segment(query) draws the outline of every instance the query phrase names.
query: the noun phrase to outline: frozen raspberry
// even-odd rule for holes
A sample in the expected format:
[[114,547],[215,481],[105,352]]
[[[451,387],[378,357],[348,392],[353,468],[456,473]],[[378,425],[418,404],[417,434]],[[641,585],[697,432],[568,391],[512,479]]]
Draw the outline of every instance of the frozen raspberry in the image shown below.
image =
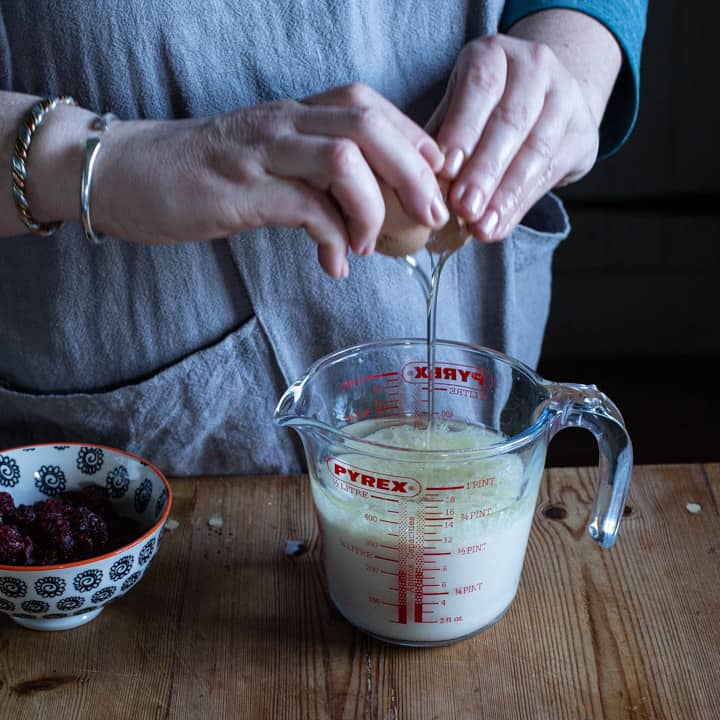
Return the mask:
[[23,536],[24,544],[24,548],[23,552],[21,565],[31,565],[35,564],[35,559],[34,544],[30,536]]
[[7,492],[0,492],[0,523],[11,524],[10,518],[12,518],[15,512],[15,505],[12,496]]
[[94,556],[100,554],[100,551],[95,551],[95,545],[91,537],[84,533],[80,533],[75,536],[75,553],[78,560],[86,559]]
[[30,506],[21,505],[16,508],[13,518],[13,524],[20,530],[26,534],[28,534],[31,527],[33,527],[37,520],[37,512]]
[[72,530],[68,530],[59,535],[57,546],[56,545],[59,558],[63,562],[67,562],[75,560],[75,539]]
[[[92,545],[90,553],[101,554],[105,550],[109,539],[108,525],[103,517],[85,507],[75,507],[72,518],[70,519],[71,525],[76,534],[80,534],[86,537]],[[88,554],[83,557],[89,557]]]
[[95,485],[87,485],[79,490],[66,493],[65,497],[76,506],[83,506],[100,515],[105,516],[113,512],[113,509],[109,493],[106,487]]
[[35,546],[35,563],[38,565],[52,565],[59,564],[61,561],[56,550],[50,546],[43,546]]
[[32,534],[36,544],[36,552],[46,558],[51,556],[56,557],[58,562],[71,561],[74,549],[74,542],[72,528],[68,520],[63,515],[53,512],[48,513],[38,513],[38,518],[32,529]]
[[36,521],[32,528],[35,536],[42,540],[49,539],[56,540],[63,534],[70,534],[71,530],[70,523],[61,515],[53,513],[46,513],[38,512]]
[[48,565],[87,559],[98,556],[121,547],[135,540],[140,534],[140,528],[134,520],[118,516],[112,504],[107,489],[100,486],[88,486],[77,491],[73,491],[35,503],[31,506],[22,505],[15,507],[12,497],[7,493],[0,493],[0,560],[0,564],[35,565]]
[[0,564],[9,565],[19,565],[23,563],[25,552],[25,539],[15,528],[5,525],[0,525]]
[[36,502],[33,506],[33,508],[39,517],[48,517],[56,515],[62,516],[64,513],[66,505],[65,501],[58,497],[59,498],[51,498],[41,501]]

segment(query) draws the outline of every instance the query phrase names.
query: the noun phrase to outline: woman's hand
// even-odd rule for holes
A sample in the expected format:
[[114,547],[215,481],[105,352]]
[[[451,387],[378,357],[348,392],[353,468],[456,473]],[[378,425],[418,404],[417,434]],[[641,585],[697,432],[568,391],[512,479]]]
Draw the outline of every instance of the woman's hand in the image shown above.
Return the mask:
[[448,216],[436,178],[444,159],[433,139],[385,99],[364,85],[349,85],[300,101],[282,101],[240,110],[203,120],[115,122],[103,137],[92,190],[91,205],[93,226],[99,231],[134,242],[151,243],[211,239],[266,225],[304,227],[317,243],[320,264],[330,276],[337,278],[347,275],[347,249],[363,256],[372,252],[384,217],[384,206],[376,176],[395,189],[406,212],[419,221],[436,228],[443,225]]
[[[620,65],[620,52],[613,37],[593,19],[571,11],[548,11],[535,14],[522,28],[527,38],[542,37],[549,18],[551,22],[547,37],[557,40],[561,59],[550,46],[528,39],[500,35],[476,40],[465,46],[458,59],[445,96],[427,127],[447,156],[441,175],[453,180],[448,197],[450,208],[465,221],[472,234],[484,241],[497,241],[509,235],[532,205],[550,189],[579,179],[592,168],[598,152],[600,120]],[[584,71],[589,63],[603,53],[609,56],[598,78]],[[575,33],[573,42],[564,42],[563,33]]]

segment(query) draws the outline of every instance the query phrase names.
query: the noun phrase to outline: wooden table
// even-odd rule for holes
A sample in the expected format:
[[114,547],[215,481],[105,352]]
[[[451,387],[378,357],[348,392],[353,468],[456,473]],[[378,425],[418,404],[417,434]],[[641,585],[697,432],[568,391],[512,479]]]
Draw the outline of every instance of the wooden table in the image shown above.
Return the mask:
[[[317,530],[306,477],[174,480],[176,530],[165,532],[156,560],[139,586],[88,625],[63,633],[25,631],[0,616],[0,719],[225,718],[388,718],[419,719],[442,718],[699,719],[720,718],[720,465],[637,467],[618,543],[608,552],[595,547],[584,528],[596,477],[593,469],[555,469],[545,473],[519,593],[508,614],[492,628],[461,644],[433,649],[411,649],[387,645],[355,631],[332,607],[324,591]],[[287,540],[302,540],[309,552],[291,558],[285,554]],[[223,517],[222,529],[207,525],[211,516]],[[688,503],[700,505],[700,512],[689,512]]]

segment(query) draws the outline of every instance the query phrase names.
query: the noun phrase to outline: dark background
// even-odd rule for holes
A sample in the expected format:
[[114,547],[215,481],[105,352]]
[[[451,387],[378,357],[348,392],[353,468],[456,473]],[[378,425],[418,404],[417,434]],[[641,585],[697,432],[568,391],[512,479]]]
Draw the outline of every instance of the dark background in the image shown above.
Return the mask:
[[[554,263],[553,302],[539,371],[550,380],[594,383],[620,407],[634,442],[636,463],[720,461],[720,416],[714,406],[715,385],[720,376],[720,153],[718,149],[718,28],[720,24],[720,4],[696,1],[651,0],[641,71],[641,99],[638,123],[628,143],[614,156],[601,162],[585,179],[562,191],[574,229],[569,239],[557,250]],[[589,465],[597,460],[595,440],[587,431],[574,429],[561,432],[552,442],[548,458],[549,465]]]

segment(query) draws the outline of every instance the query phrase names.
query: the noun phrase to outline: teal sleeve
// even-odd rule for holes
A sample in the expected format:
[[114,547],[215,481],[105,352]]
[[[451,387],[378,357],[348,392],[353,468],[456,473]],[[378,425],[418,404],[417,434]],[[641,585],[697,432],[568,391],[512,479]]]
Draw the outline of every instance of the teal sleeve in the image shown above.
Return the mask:
[[638,110],[640,82],[639,74],[642,43],[645,31],[648,0],[506,0],[499,31],[505,32],[520,19],[535,12],[550,9],[570,9],[585,13],[605,25],[616,38],[624,54],[624,62],[607,106],[600,128],[600,157],[607,157],[621,147],[631,132],[636,120]]

